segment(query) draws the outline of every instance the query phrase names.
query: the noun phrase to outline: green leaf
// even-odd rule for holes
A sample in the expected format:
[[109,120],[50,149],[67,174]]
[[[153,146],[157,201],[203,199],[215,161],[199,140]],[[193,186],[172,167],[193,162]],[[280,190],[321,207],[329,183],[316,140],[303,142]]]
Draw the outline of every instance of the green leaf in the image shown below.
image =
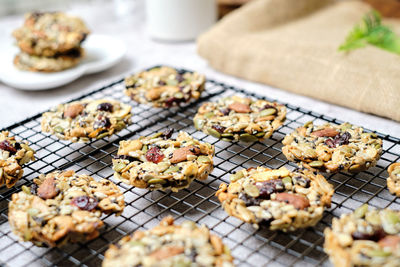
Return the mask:
[[338,51],[349,51],[360,48],[364,47],[368,44],[375,46],[393,53],[400,54],[400,38],[387,26],[381,24],[381,16],[377,11],[373,10],[364,16],[362,22],[358,25],[356,25],[346,38],[345,42],[339,46]]

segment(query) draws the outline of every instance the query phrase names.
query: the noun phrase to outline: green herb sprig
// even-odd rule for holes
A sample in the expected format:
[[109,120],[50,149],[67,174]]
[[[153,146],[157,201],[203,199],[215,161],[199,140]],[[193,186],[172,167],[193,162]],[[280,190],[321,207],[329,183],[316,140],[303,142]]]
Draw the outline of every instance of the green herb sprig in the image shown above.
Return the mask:
[[373,10],[364,16],[362,22],[354,27],[347,37],[344,43],[339,47],[339,51],[348,51],[364,47],[368,44],[370,44],[393,53],[400,54],[400,38],[387,26],[381,24],[381,16],[377,11]]

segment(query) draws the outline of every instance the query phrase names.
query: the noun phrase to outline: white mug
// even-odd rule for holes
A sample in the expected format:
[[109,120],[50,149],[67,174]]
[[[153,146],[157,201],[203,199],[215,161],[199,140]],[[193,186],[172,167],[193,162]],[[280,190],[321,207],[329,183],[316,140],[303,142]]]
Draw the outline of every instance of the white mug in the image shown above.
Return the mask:
[[198,35],[206,30],[214,24],[217,19],[217,7],[216,0],[146,0],[146,14],[147,26],[150,36],[156,39],[171,41],[181,41],[194,40]]

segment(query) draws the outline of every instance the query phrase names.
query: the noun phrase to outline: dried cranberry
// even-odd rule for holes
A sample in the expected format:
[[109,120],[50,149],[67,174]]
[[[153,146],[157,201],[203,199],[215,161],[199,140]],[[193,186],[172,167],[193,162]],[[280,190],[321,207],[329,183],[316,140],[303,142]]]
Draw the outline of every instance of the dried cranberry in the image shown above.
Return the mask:
[[165,86],[166,84],[167,83],[161,80],[157,83],[161,86]]
[[267,108],[272,108],[276,110],[276,107],[273,106],[269,104],[267,104],[260,110],[269,109]]
[[100,128],[107,128],[111,126],[111,124],[110,120],[106,117],[101,116],[99,117],[98,117],[96,121],[95,121],[93,126],[95,129]]
[[172,128],[167,128],[167,129],[163,131],[162,136],[164,140],[169,139],[172,135],[174,131],[174,129]]
[[180,100],[180,99],[173,97],[170,98],[165,101],[166,108],[167,107],[171,107],[175,104],[178,104]]
[[260,192],[259,198],[268,199],[272,193],[280,192],[284,191],[284,187],[285,188],[281,179],[272,179],[274,180],[270,180],[263,182],[257,182],[256,185],[258,188]]
[[218,125],[214,125],[211,127],[217,131],[222,134],[225,130],[226,128],[226,127]]
[[15,154],[17,152],[16,148],[14,148],[8,140],[5,140],[0,143],[0,149],[3,150],[11,152],[9,153],[11,154]]
[[336,141],[337,139],[336,143],[339,145],[347,145],[349,142],[350,137],[351,139],[351,134],[347,132],[344,132],[344,133],[335,137]]
[[158,163],[162,161],[164,157],[164,155],[158,147],[153,147],[147,151],[146,155],[146,159],[154,163]]
[[350,137],[351,139],[351,134],[347,132],[345,132],[342,134],[336,135],[333,139],[331,138],[326,139],[324,143],[329,147],[331,148],[335,148],[338,145],[347,145],[349,142]]
[[365,240],[378,241],[386,236],[386,234],[382,228],[378,228],[372,233],[366,233],[355,231],[357,232],[352,233],[352,236],[354,240]]
[[246,206],[250,206],[259,205],[262,200],[263,199],[260,199],[248,196],[247,194],[241,194],[240,193],[239,198],[244,201]]
[[179,74],[175,76],[177,77],[176,78],[178,82],[179,83],[183,82],[185,80],[183,76],[184,75]]
[[86,210],[90,211],[96,208],[98,204],[98,202],[95,198],[91,197],[84,195],[86,196],[79,196],[72,199],[71,204],[77,207],[82,210]]
[[324,141],[326,142],[324,142],[328,147],[333,148],[337,145],[336,144],[334,140],[330,138]]
[[220,112],[225,116],[227,116],[229,114],[230,110],[226,108],[222,108],[224,109],[220,109]]
[[104,103],[100,103],[97,107],[97,110],[109,112],[112,112],[113,108],[113,105],[111,103],[105,102]]

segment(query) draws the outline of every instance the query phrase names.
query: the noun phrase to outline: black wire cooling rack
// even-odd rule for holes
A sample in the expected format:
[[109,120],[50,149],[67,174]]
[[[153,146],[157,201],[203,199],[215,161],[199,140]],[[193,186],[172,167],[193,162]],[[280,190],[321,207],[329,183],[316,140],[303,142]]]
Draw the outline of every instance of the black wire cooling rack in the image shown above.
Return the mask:
[[[108,139],[96,140],[86,144],[71,143],[40,132],[40,113],[4,129],[21,139],[26,139],[36,151],[37,160],[25,166],[23,178],[12,189],[0,188],[0,262],[8,266],[100,266],[109,245],[138,229],[148,229],[158,224],[163,216],[172,215],[178,223],[184,220],[189,220],[206,225],[215,233],[223,238],[224,243],[230,247],[237,266],[330,266],[327,255],[323,252],[324,228],[331,225],[332,218],[351,211],[365,202],[380,208],[390,207],[396,209],[400,209],[400,201],[386,190],[387,166],[400,158],[400,139],[391,136],[377,133],[383,140],[383,154],[377,165],[367,171],[353,175],[342,173],[325,176],[335,189],[331,208],[325,212],[323,219],[314,227],[289,233],[270,231],[265,229],[255,230],[252,226],[226,214],[215,197],[215,193],[220,183],[229,181],[229,175],[240,169],[259,166],[274,168],[285,166],[292,169],[296,166],[288,162],[281,152],[281,141],[286,134],[310,120],[317,124],[328,122],[340,124],[341,121],[295,106],[287,104],[287,121],[269,140],[254,143],[230,142],[220,141],[195,129],[192,122],[193,117],[202,102],[216,100],[221,97],[235,94],[267,99],[261,96],[211,80],[206,82],[206,90],[199,101],[180,108],[170,109],[159,109],[135,103],[123,94],[124,85],[122,79],[78,98],[113,98],[132,105],[132,125]],[[108,215],[104,217],[105,227],[98,238],[88,242],[69,245],[62,248],[39,248],[28,242],[21,242],[12,234],[7,217],[9,202],[12,194],[20,191],[22,185],[30,185],[34,177],[57,169],[73,169],[79,173],[85,173],[97,178],[107,178],[115,182],[124,192],[126,207],[121,216]],[[112,155],[116,154],[119,141],[152,134],[170,126],[178,131],[182,129],[198,139],[215,145],[214,170],[206,181],[194,181],[189,188],[175,193],[158,191],[152,192],[142,189],[132,188],[113,179],[111,165]]]

